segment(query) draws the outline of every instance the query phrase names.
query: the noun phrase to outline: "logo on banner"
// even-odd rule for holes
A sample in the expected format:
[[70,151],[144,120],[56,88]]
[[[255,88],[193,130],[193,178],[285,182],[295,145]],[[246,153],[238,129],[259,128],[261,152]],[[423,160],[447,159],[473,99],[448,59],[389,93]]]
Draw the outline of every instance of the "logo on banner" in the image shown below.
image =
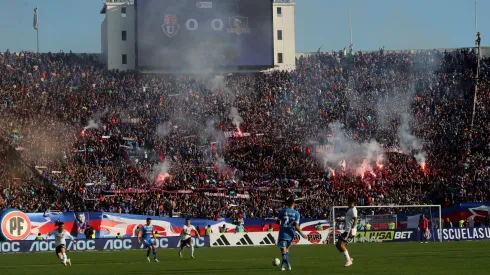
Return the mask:
[[408,240],[412,239],[413,231],[402,231],[396,230],[394,231],[377,231],[357,232],[357,233],[355,237],[355,242],[374,242],[395,241],[399,241]]
[[292,242],[293,245],[295,245],[299,243],[300,239],[299,235],[297,234],[296,233]]
[[313,244],[317,244],[321,242],[322,237],[320,233],[316,231],[312,231],[307,235],[308,239],[309,242]]
[[477,240],[490,239],[490,228],[488,227],[481,227],[479,228],[446,228],[442,229],[442,239],[445,240]]
[[216,240],[217,241],[213,243],[213,246],[229,246],[230,244],[226,237],[224,236],[226,235],[222,235]]
[[22,212],[17,210],[12,210],[14,211],[9,211],[4,214],[1,219],[1,232],[5,239],[12,241],[24,240],[30,233],[31,226],[31,222],[29,218],[26,214]]
[[263,241],[259,242],[261,243],[258,243],[264,245],[265,244],[269,245],[277,243],[276,242],[276,241],[272,235],[273,234],[268,233],[266,237],[264,237]]
[[248,234],[245,235],[239,240],[240,241],[235,244],[237,245],[251,245],[255,244],[253,242],[248,235]]
[[246,33],[250,33],[250,29],[248,27],[248,17],[239,16],[229,17],[229,24],[228,33],[234,33],[238,35],[240,35]]
[[164,18],[164,22],[166,22],[161,26],[164,33],[170,38],[174,37],[178,32],[180,28],[180,26],[181,25],[177,24],[177,16],[174,14],[165,14]]
[[197,8],[212,8],[212,2],[197,2],[196,5]]
[[427,234],[425,234],[427,239],[431,239],[432,237],[432,235],[430,231],[428,229],[426,233]]
[[391,241],[394,239],[394,235],[395,231],[368,231],[366,232],[357,232],[355,238],[357,242],[374,242]]

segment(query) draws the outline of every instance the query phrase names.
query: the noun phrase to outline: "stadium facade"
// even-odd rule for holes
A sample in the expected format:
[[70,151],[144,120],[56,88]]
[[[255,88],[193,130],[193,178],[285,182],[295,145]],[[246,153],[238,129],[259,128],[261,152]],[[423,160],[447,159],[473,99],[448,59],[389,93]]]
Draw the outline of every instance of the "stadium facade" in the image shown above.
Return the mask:
[[[101,60],[107,65],[107,69],[130,70],[138,68],[136,23],[137,18],[135,1],[131,1],[107,0],[100,12],[105,17],[101,25]],[[290,0],[273,0],[273,53],[274,59],[272,69],[285,70],[290,70],[295,69],[296,48],[295,45],[295,3]],[[213,0],[200,2],[196,1],[198,6],[201,3],[212,3]]]

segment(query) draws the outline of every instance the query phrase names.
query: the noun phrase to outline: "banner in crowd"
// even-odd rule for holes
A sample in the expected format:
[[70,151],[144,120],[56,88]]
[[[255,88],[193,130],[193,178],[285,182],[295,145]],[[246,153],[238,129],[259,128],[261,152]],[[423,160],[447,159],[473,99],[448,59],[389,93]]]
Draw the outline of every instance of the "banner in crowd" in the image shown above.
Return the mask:
[[[3,240],[17,241],[26,240],[34,240],[38,234],[45,235],[57,228],[56,221],[64,222],[65,228],[70,233],[76,238],[81,239],[85,238],[85,230],[90,227],[95,230],[97,238],[115,238],[118,233],[125,238],[135,237],[137,227],[144,225],[148,216],[102,212],[60,212],[48,211],[44,213],[24,213],[15,209],[11,209],[0,212],[0,232]],[[180,235],[182,227],[185,222],[185,218],[176,218],[151,216],[155,230],[162,236],[176,236]],[[221,229],[224,225],[228,232],[234,233],[236,226],[231,219],[208,220],[206,219],[192,219],[191,223],[195,226],[200,228],[202,234],[204,234],[204,229],[209,225],[214,232],[220,232],[220,227]],[[266,230],[271,223],[276,231],[278,229],[274,219],[267,220],[257,219],[244,219],[245,228],[247,232],[262,232]],[[311,230],[319,223],[324,224],[327,229],[329,224],[324,220],[320,220],[304,219],[302,225],[303,230]]]
[[[277,243],[279,233],[277,232],[257,232],[229,234],[211,234],[210,239],[210,243],[211,247],[221,247],[244,246],[259,246],[276,245]],[[328,229],[321,231],[304,231],[305,234],[307,234],[307,239],[302,238],[296,235],[296,236],[292,243],[294,245],[300,245],[323,244],[325,240],[327,240],[330,230]]]
[[223,132],[225,137],[228,138],[235,138],[250,137],[251,135],[251,133],[238,131],[226,131],[224,132]]
[[[259,187],[240,187],[218,188],[195,188],[191,190],[167,190],[159,188],[145,188],[147,189],[133,188],[122,189],[106,190],[102,192],[109,194],[125,194],[146,193],[150,193],[154,192],[159,193],[184,194],[189,194],[208,191],[210,192],[223,191],[252,191],[288,191],[300,193],[303,190],[299,188],[273,188],[265,186]],[[223,195],[213,195],[213,193],[207,193],[211,196],[225,196]],[[243,196],[239,197],[248,199],[250,196]],[[235,196],[239,196],[239,194],[235,194]]]
[[237,194],[231,195],[224,193],[215,193],[205,192],[204,194],[205,196],[220,197],[235,198],[239,198],[248,199],[251,197],[247,194]]
[[182,194],[192,194],[194,190],[171,190],[171,191],[158,188],[145,189],[133,188],[128,188],[126,189],[122,189],[108,190],[104,191],[104,193],[111,194],[127,194],[146,193],[150,193],[154,192],[159,193]]
[[490,212],[490,202],[485,203],[462,203],[451,206],[452,207],[442,209],[442,214],[444,221],[448,218],[454,223],[458,221],[462,218],[466,220],[471,217],[474,221],[478,220],[483,221],[485,217],[489,216]]
[[[482,202],[480,203],[464,203],[456,204],[450,207],[441,209],[442,219],[442,224],[449,219],[455,226],[460,219],[469,220],[467,219],[473,220],[473,222],[479,221],[483,224],[486,217],[490,215],[490,202]],[[414,215],[408,216],[398,215],[397,220],[397,228],[417,228],[420,216],[421,213],[414,213]],[[439,220],[437,210],[434,208],[427,208],[434,211],[425,213],[428,218],[430,222],[438,223]]]
[[[67,240],[66,250],[70,251],[97,251],[120,250],[143,249],[145,244],[138,244],[137,238],[128,238],[126,239],[109,239],[79,240],[75,243],[70,240]],[[0,242],[0,253],[39,252],[55,251],[56,246],[54,240],[47,241],[20,241]],[[180,247],[181,237],[160,237],[162,238],[157,238],[156,247],[160,249],[172,248],[176,248]],[[193,238],[194,246],[198,248],[209,247],[210,245],[209,237],[205,236],[203,239]]]
[[330,144],[326,144],[324,145],[315,145],[314,148],[315,152],[318,153],[329,153],[333,152],[333,146]]

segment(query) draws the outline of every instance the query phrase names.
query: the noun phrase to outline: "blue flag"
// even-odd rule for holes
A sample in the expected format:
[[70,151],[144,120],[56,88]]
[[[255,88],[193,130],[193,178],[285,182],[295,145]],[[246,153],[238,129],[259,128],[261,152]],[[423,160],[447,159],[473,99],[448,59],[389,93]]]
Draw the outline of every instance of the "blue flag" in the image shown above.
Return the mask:
[[38,30],[38,9],[37,7],[34,9],[34,13],[33,26],[35,30]]

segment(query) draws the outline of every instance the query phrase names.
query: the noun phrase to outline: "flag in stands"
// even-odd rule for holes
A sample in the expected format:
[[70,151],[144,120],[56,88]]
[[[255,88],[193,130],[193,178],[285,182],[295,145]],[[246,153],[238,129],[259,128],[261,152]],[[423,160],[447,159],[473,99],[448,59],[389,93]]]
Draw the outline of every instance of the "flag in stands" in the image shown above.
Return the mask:
[[37,7],[34,9],[34,13],[33,26],[35,30],[38,30],[38,9]]

